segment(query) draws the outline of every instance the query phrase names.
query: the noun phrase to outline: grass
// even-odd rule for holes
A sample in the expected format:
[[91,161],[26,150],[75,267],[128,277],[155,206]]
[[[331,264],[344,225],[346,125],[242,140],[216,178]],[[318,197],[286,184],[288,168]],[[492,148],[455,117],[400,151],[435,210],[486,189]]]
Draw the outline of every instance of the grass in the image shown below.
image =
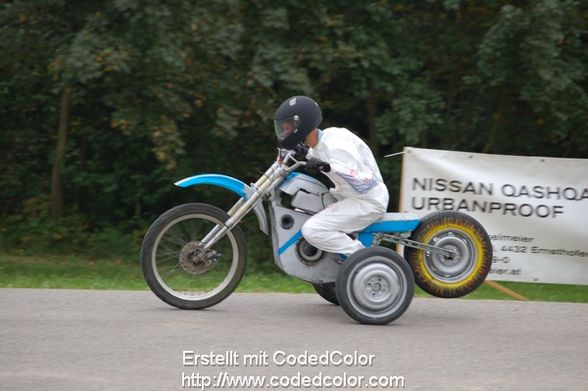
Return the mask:
[[[21,256],[0,254],[0,288],[55,288],[88,289],[143,290],[148,288],[143,278],[138,260],[105,259],[95,260],[87,260],[74,256],[61,257],[57,256]],[[280,292],[303,293],[314,292],[313,288],[307,283],[288,276],[280,272],[276,268],[276,273],[246,273],[237,290],[243,292]]]
[[[29,256],[0,254],[0,288],[57,288],[90,289],[141,290],[147,289],[137,260],[109,259],[88,260],[77,256]],[[588,303],[588,286],[533,283],[501,282],[500,284],[532,300]],[[310,293],[314,291],[310,284],[288,276],[276,269],[276,272],[252,272],[246,273],[237,290],[241,292],[271,292]],[[511,300],[508,296],[486,285],[483,285],[467,296],[468,299],[490,299]],[[415,296],[429,297],[418,288]]]

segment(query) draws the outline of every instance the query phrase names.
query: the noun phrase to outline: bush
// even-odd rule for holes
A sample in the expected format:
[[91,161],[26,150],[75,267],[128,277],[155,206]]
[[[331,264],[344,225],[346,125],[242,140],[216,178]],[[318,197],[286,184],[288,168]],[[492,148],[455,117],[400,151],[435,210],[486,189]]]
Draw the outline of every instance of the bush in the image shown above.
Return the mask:
[[83,216],[75,214],[57,219],[50,218],[48,214],[48,199],[46,195],[29,199],[25,203],[21,214],[15,214],[4,217],[0,220],[0,251],[7,253],[31,254],[78,254],[93,258],[137,258],[138,254],[141,234],[137,232],[128,233],[115,227],[110,227],[98,230],[93,230],[88,222]]

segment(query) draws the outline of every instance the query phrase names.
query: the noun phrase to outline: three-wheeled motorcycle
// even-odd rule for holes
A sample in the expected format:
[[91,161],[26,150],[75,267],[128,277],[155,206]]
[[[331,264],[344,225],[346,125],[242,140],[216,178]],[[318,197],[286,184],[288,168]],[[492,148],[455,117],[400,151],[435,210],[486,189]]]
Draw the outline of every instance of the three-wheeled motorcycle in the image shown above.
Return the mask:
[[[353,234],[366,247],[344,259],[342,255],[325,252],[310,245],[301,234],[301,227],[307,219],[336,201],[324,184],[315,178],[299,171],[307,163],[296,160],[294,151],[279,149],[277,158],[255,183],[248,185],[233,177],[217,174],[196,175],[176,182],[179,187],[209,185],[222,187],[240,195],[239,200],[227,211],[206,203],[191,203],[177,206],[167,211],[154,221],[144,238],[140,254],[143,274],[150,289],[164,302],[181,309],[201,309],[215,305],[227,297],[235,290],[244,274],[247,260],[247,243],[239,222],[252,211],[257,217],[260,231],[271,237],[274,259],[277,266],[287,274],[311,283],[319,295],[331,303],[340,305],[348,315],[359,322],[369,324],[385,324],[401,316],[411,304],[415,282],[421,289],[437,297],[451,298],[466,295],[478,287],[488,274],[492,260],[492,248],[488,234],[479,222],[465,214],[453,211],[438,211],[420,218],[414,213],[386,213],[380,220]],[[390,247],[402,246],[404,257]]]

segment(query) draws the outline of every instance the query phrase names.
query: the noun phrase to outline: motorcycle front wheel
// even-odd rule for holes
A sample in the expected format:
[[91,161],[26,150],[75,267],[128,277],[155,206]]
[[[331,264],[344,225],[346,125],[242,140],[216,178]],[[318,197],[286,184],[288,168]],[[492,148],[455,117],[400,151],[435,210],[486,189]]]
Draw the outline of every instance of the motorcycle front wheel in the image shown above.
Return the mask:
[[223,225],[229,217],[223,210],[208,204],[191,203],[175,207],[165,212],[152,224],[144,238],[140,252],[142,271],[146,282],[155,295],[168,304],[183,309],[202,309],[219,303],[231,294],[238,285],[245,271],[247,256],[247,246],[243,231],[237,226],[229,231],[208,250],[199,242],[217,225]]

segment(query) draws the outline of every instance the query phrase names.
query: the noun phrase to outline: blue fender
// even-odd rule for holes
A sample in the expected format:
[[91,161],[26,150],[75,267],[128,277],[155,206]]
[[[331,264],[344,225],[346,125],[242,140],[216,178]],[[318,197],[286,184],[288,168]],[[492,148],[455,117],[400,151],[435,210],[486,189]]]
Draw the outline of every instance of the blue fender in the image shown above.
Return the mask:
[[[211,185],[221,187],[231,191],[237,194],[242,198],[247,199],[254,193],[253,189],[240,180],[226,175],[218,174],[203,174],[185,178],[174,183],[176,186],[184,188],[191,186],[202,185]],[[267,235],[269,234],[268,219],[262,202],[260,202],[253,208],[258,220],[260,230]]]

